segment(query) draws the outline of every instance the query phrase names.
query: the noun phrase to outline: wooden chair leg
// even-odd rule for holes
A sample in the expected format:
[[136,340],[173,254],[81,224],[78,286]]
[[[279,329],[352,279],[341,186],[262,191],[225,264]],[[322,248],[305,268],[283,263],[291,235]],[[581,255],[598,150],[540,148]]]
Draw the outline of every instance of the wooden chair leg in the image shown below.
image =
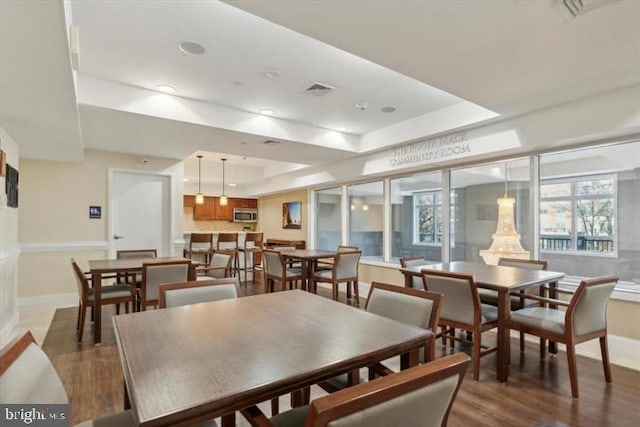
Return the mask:
[[455,328],[451,328],[450,333],[450,340],[449,344],[451,349],[454,349],[455,343]]
[[359,306],[359,283],[357,280],[353,282],[354,292],[355,299],[356,301],[356,305]]
[[279,398],[276,397],[271,399],[271,415],[272,417],[279,414]]
[[351,282],[349,281],[347,282],[346,283],[346,293],[347,299],[351,299],[352,297]]
[[544,360],[546,356],[546,341],[544,338],[540,338],[540,360]]
[[442,345],[445,346],[446,346],[447,334],[447,330],[446,326],[441,326],[441,333]]
[[568,363],[570,379],[572,396],[574,399],[579,397],[578,387],[577,368],[577,363],[575,351],[575,345],[569,341],[566,345]]
[[608,350],[607,335],[599,338],[600,344],[605,379],[607,383],[611,383],[612,379],[609,359]]
[[522,354],[525,350],[525,336],[524,332],[520,331],[520,351]]
[[[481,334],[479,330],[474,332],[473,341],[473,352],[472,356],[473,368],[473,376],[474,380],[478,381],[479,379],[480,360],[481,352]],[[453,343],[453,338],[452,341]]]
[[82,303],[81,312],[79,325],[78,332],[78,343],[82,343],[83,335],[84,325],[86,318],[86,313],[87,307],[83,304]]
[[338,284],[334,282],[333,284],[332,282],[332,286],[333,300],[338,301]]
[[76,331],[78,331],[80,326],[80,322],[82,306],[82,302],[80,301],[78,306],[77,319],[76,327]]
[[428,346],[428,351],[426,354],[427,360],[424,361],[427,362],[433,361],[436,359],[435,346],[435,341],[436,341],[435,337],[431,339],[430,340]]
[[116,306],[116,315],[119,315],[120,313],[120,303],[117,303]]

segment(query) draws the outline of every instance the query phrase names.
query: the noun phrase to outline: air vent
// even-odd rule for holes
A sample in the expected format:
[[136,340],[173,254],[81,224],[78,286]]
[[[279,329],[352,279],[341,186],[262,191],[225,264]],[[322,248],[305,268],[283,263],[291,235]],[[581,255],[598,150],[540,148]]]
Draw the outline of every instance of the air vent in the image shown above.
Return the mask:
[[336,89],[336,88],[330,85],[324,83],[318,82],[314,82],[309,86],[303,89],[303,92],[309,94],[316,96],[322,96]]
[[576,18],[582,15],[599,7],[610,3],[615,0],[563,0],[562,3],[572,18]]
[[282,142],[275,140],[267,140],[262,143],[265,145],[270,146],[272,147],[277,146]]

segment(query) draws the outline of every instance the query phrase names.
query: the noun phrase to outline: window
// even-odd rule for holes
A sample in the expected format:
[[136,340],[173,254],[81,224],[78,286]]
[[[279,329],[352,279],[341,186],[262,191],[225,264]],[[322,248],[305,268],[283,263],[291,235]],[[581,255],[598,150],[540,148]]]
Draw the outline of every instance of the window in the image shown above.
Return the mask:
[[442,204],[441,191],[432,191],[428,192],[414,193],[414,233],[413,244],[441,244],[442,236]]
[[315,192],[315,207],[316,211],[315,228],[315,249],[334,250],[342,243],[341,231],[341,212],[342,206],[341,201],[342,189],[339,187],[334,188],[319,190]]
[[616,207],[616,184],[617,178],[614,174],[605,176],[587,176],[545,181],[541,181],[540,192],[540,250],[547,251],[585,252],[604,254],[614,254],[616,247],[615,217]]
[[349,208],[348,244],[359,247],[362,252],[362,258],[367,259],[381,261],[383,260],[383,219],[384,195],[383,191],[384,187],[381,181],[353,185],[349,185],[347,189]]

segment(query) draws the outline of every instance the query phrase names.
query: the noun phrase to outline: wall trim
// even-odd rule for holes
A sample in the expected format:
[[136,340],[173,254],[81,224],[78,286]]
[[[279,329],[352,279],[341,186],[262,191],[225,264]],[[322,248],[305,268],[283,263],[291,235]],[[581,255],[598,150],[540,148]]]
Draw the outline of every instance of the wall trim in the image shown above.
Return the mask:
[[63,307],[68,307],[77,306],[79,298],[77,293],[66,293],[62,294],[55,294],[18,298],[18,307],[21,307],[37,305],[54,305],[58,308]]
[[0,253],[0,261],[3,262],[11,258],[19,256],[21,252],[20,248],[16,247],[14,248],[13,248],[9,251],[2,253]]
[[24,243],[20,244],[20,248],[21,252],[29,253],[30,252],[50,252],[73,251],[85,251],[104,250],[108,250],[108,241],[70,241],[66,242],[62,241],[56,242],[38,242]]

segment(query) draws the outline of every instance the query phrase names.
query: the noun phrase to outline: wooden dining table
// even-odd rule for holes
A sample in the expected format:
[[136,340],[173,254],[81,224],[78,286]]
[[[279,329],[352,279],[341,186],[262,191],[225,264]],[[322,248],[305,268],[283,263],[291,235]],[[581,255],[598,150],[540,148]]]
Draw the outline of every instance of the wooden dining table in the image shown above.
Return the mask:
[[564,277],[564,273],[542,270],[535,270],[515,267],[487,265],[483,263],[460,261],[445,263],[426,264],[426,260],[424,265],[411,266],[400,269],[404,276],[406,287],[412,287],[412,277],[422,277],[421,269],[427,269],[445,271],[462,274],[472,275],[478,287],[492,290],[498,292],[498,322],[497,379],[502,382],[506,382],[508,377],[508,365],[510,357],[510,340],[508,323],[510,315],[510,292],[520,291],[531,286],[549,284],[556,286],[557,282]]
[[302,280],[303,288],[306,290],[313,291],[308,287],[310,275],[313,274],[312,267],[314,262],[320,259],[336,258],[337,251],[310,249],[297,249],[293,251],[282,251],[281,253],[284,258],[288,260],[296,260],[301,262]]
[[[179,260],[186,260],[186,258],[178,257],[158,257],[154,258],[134,258],[112,259],[97,259],[89,261],[89,270],[91,277],[91,284],[94,290],[94,344],[101,344],[101,284],[103,276],[107,275],[122,274],[132,274],[141,273],[143,264],[145,263],[160,262]],[[194,263],[189,275],[191,279],[195,279],[195,265],[198,263]]]
[[130,405],[140,426],[184,425],[220,417],[224,427],[234,426],[235,412],[275,397],[300,390],[335,376],[375,364],[388,358],[400,355],[402,369],[418,364],[418,350],[434,337],[431,332],[299,290],[292,290],[193,305],[128,314],[112,317]]

